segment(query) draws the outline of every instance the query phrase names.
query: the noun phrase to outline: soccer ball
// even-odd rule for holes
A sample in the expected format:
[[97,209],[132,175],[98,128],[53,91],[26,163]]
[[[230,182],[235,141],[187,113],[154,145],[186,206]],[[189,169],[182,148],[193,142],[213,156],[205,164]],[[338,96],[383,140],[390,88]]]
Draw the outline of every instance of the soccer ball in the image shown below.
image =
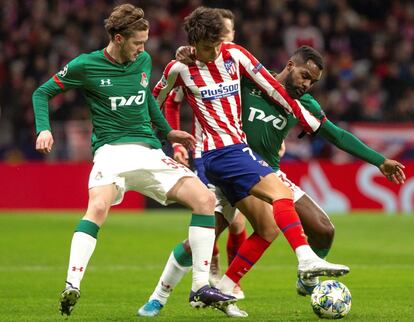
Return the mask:
[[351,294],[348,288],[342,283],[338,281],[334,280],[327,280],[322,282],[314,288],[311,297],[311,305],[314,311],[320,318],[333,319],[338,319],[342,318],[348,314],[351,308]]

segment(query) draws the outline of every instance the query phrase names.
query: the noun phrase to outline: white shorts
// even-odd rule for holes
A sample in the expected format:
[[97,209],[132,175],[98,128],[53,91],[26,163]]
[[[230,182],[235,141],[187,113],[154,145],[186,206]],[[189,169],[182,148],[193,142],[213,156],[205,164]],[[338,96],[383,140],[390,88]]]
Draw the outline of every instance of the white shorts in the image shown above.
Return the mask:
[[216,203],[215,212],[221,213],[228,223],[230,224],[234,219],[238,213],[236,207],[232,206],[220,189],[221,188],[215,187],[214,191],[216,196]]
[[95,187],[107,185],[114,183],[119,190],[112,205],[121,204],[125,192],[130,190],[138,192],[151,198],[164,205],[174,202],[167,200],[166,193],[183,177],[195,177],[196,175],[189,169],[170,158],[160,149],[152,149],[147,144],[131,143],[127,144],[106,144],[97,150],[94,157],[94,164],[89,177],[89,189]]
[[283,171],[279,170],[276,173],[279,178],[293,193],[293,201],[295,202],[301,198],[305,193],[301,188],[288,179],[286,175]]
[[[219,188],[215,186],[216,202],[216,206],[215,211],[221,213],[228,222],[230,224],[238,214],[236,207],[232,206]],[[302,189],[287,178],[286,174],[283,171],[279,170],[275,173],[279,178],[293,193],[293,201],[295,202],[301,198],[306,193]]]

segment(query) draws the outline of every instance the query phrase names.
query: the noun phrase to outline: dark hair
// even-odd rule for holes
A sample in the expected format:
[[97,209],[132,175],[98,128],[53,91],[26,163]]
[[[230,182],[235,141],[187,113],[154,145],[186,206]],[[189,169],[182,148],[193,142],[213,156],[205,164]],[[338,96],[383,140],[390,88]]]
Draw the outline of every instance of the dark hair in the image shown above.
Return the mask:
[[231,20],[233,23],[234,21],[234,15],[232,11],[228,9],[221,8],[217,8],[217,9],[223,18]]
[[109,17],[105,21],[105,28],[112,41],[115,34],[120,34],[126,38],[130,37],[137,31],[145,31],[149,29],[149,23],[144,17],[144,11],[140,8],[136,7],[131,4],[123,4],[114,8]]
[[320,70],[323,70],[324,68],[323,58],[319,52],[313,48],[309,46],[301,46],[296,50],[291,58],[292,61],[304,64],[310,60],[312,60]]
[[225,34],[226,30],[221,14],[218,9],[216,9],[205,7],[199,7],[186,17],[185,16],[184,24],[184,28],[187,34],[189,44],[193,45],[203,40],[209,41],[213,43],[218,42],[223,39]]

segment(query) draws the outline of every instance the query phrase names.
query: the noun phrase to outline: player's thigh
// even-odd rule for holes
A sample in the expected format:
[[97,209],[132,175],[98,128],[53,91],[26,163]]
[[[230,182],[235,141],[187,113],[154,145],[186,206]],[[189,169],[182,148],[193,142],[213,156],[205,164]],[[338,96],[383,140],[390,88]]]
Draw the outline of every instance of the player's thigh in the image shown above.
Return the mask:
[[271,168],[265,164],[261,157],[254,152],[245,144],[235,144],[203,153],[203,160],[206,176],[210,182],[217,187],[219,187],[228,200],[232,205],[246,197],[249,196],[251,188],[257,184],[262,178],[273,172]]
[[255,232],[263,238],[270,242],[274,240],[277,236],[278,232],[278,228],[274,219],[273,214],[273,208],[267,203],[253,196],[249,196],[236,203],[236,207],[244,214],[250,223],[253,228]]
[[234,220],[230,223],[229,228],[229,232],[233,234],[239,234],[243,232],[245,228],[245,218],[243,214],[241,212],[237,211],[236,216],[235,214]]
[[[105,144],[96,151],[94,158],[94,163],[90,173],[88,182],[90,206],[95,205],[98,198],[102,193],[101,191],[107,191],[109,186],[115,187],[116,191],[115,197],[112,199],[111,204],[113,205],[121,203],[126,190],[125,183],[125,179],[120,176],[120,172],[125,170],[127,156],[129,151],[130,151],[127,146],[119,145],[113,145]],[[109,190],[113,190],[111,187]]]
[[254,185],[250,191],[250,194],[271,204],[274,200],[285,199],[283,198],[293,199],[293,195],[291,190],[285,185],[283,183],[275,173],[271,173],[263,177],[262,177],[260,181]]
[[326,213],[311,197],[305,194],[295,202],[295,208],[299,216],[306,234],[308,235],[333,234],[334,227],[329,217]]
[[184,198],[180,195],[178,198],[175,193],[183,186],[186,191],[188,191],[188,185],[183,185],[184,179],[188,179],[197,181],[195,187],[197,191],[203,186],[192,171],[169,157],[160,149],[154,149],[138,146],[131,150],[129,155],[125,156],[124,166],[123,167],[126,171],[120,172],[119,175],[125,182],[125,187],[126,191],[131,190],[141,193],[153,199],[163,205],[166,205]]
[[109,185],[97,186],[89,189],[89,196],[88,207],[84,219],[92,221],[99,225],[101,225],[105,220],[110,208],[114,201],[118,193],[117,188],[115,184],[107,184]]
[[183,177],[168,191],[167,196],[168,200],[176,201],[194,210],[195,211],[199,211],[203,214],[210,214],[214,213],[215,201],[215,197],[214,193],[207,188],[197,177],[193,176],[194,177]]
[[225,220],[228,226],[230,224],[235,220],[237,210],[235,206],[232,205],[219,187],[213,186],[210,183],[209,188],[213,191],[214,191],[216,199],[215,212],[221,214]]

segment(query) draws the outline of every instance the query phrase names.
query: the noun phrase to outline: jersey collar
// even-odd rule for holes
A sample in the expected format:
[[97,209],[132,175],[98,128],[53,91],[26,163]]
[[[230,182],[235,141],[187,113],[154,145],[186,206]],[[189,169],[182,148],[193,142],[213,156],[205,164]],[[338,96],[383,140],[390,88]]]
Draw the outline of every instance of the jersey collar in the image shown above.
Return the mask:
[[103,53],[106,58],[112,63],[117,66],[121,67],[126,68],[133,64],[135,62],[131,61],[127,62],[128,63],[121,64],[119,63],[108,53],[106,48],[104,48]]

